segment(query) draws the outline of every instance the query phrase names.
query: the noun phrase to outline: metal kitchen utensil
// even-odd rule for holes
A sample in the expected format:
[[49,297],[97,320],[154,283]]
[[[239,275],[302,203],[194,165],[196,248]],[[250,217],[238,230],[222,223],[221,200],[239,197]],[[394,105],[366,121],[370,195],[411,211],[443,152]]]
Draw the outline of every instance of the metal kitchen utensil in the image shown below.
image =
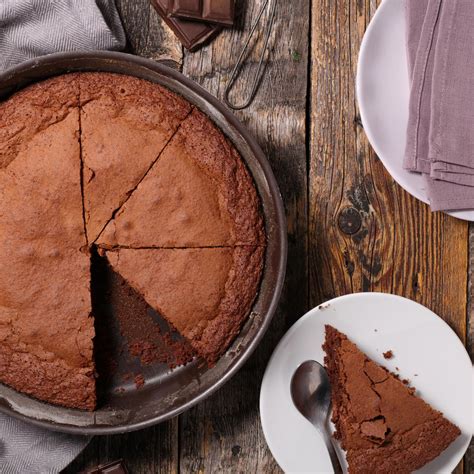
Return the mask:
[[[231,73],[231,76],[225,89],[223,99],[227,106],[234,110],[240,110],[249,106],[255,97],[261,80],[262,69],[266,52],[268,48],[270,38],[274,23],[277,3],[277,0],[265,0],[250,31],[249,35],[240,53],[236,63]],[[232,88],[237,79],[243,64],[245,54],[250,44],[252,38],[268,5],[271,2],[268,21],[266,26],[264,44],[256,72],[254,76],[249,96],[241,105],[230,102],[229,95]]]
[[315,361],[310,360],[301,364],[295,372],[291,381],[291,394],[293,402],[298,410],[320,433],[326,445],[333,467],[335,473],[338,474],[343,472],[329,433],[327,426],[331,405],[331,388],[329,378],[325,369],[322,365]]

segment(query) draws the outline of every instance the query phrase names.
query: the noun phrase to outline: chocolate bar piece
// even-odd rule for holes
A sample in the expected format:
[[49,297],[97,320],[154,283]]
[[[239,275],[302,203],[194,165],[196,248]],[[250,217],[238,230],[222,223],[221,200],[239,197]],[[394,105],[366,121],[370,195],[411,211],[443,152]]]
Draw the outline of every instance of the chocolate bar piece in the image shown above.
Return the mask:
[[169,13],[178,17],[185,18],[200,18],[202,15],[202,0],[170,0],[168,6],[169,4]]
[[173,31],[181,42],[188,50],[192,52],[196,50],[205,43],[217,35],[221,31],[221,27],[217,25],[204,24],[191,21],[182,20],[168,16],[168,0],[151,0],[151,2],[154,7],[167,24]]
[[169,14],[173,17],[183,19],[189,19],[218,24],[225,26],[232,26],[234,21],[235,0],[169,0]]
[[85,472],[81,474],[128,474],[128,470],[122,460],[112,462],[105,464],[103,464]]

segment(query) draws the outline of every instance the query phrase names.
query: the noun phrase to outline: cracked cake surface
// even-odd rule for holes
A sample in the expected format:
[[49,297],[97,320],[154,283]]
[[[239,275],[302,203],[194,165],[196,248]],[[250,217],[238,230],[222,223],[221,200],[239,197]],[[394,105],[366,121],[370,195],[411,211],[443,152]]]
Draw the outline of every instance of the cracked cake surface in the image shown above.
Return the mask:
[[111,218],[114,211],[122,205],[147,172],[190,111],[192,106],[181,97],[158,85],[133,77],[109,73],[84,73],[79,75],[82,156],[84,168],[84,190],[86,223],[89,242],[93,243]]
[[182,123],[179,129],[150,171],[106,228],[97,243],[105,247],[123,246],[136,248],[145,247],[194,247],[248,245],[264,245],[265,237],[262,218],[259,209],[259,200],[251,178],[244,164],[234,148],[203,113],[195,109]]
[[[27,87],[0,104],[0,308],[0,382],[43,401],[74,408],[93,410],[96,406],[96,371],[94,359],[94,310],[90,287],[99,288],[91,272],[91,263],[98,250],[107,257],[119,276],[180,332],[196,353],[212,365],[237,335],[256,298],[263,267],[266,240],[259,200],[252,178],[236,150],[208,118],[181,97],[156,84],[127,76],[105,73],[77,73],[60,76]],[[97,239],[108,252],[96,245]]]
[[326,352],[325,365],[331,382],[332,396],[332,420],[336,427],[335,438],[339,440],[345,451],[350,473],[410,473],[420,468],[435,458],[451,444],[460,434],[459,428],[415,394],[415,389],[407,386],[397,376],[368,358],[363,352],[342,333],[328,324],[326,328],[326,338],[323,348]]

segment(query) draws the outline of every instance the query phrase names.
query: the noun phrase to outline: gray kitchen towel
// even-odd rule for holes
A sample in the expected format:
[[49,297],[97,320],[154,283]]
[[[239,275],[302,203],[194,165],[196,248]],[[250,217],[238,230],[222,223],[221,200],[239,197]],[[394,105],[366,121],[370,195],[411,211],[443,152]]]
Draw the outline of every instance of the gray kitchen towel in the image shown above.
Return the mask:
[[432,210],[457,210],[474,208],[474,28],[474,2],[470,0],[406,0],[407,26],[407,47],[411,84],[409,120],[404,168],[424,174],[428,196]]
[[4,415],[0,413],[0,474],[41,474],[58,473],[63,469],[82,451],[89,441],[89,438],[85,437],[62,434],[39,428]]
[[0,71],[25,60],[54,52],[67,51],[120,50],[125,47],[126,37],[115,4],[114,0],[0,0]]
[[[125,47],[126,40],[123,28],[113,0],[0,0],[0,72],[22,61],[50,53],[65,51],[120,50]],[[58,473],[65,467],[82,451],[89,441],[89,437],[67,435],[39,428],[0,413],[0,474],[41,474]]]

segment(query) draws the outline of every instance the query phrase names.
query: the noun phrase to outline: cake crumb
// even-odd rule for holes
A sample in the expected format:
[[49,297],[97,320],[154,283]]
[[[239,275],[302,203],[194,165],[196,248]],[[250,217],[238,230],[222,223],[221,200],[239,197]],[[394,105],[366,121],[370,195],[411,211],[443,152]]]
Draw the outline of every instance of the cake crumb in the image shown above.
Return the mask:
[[409,384],[410,386],[410,380],[406,379],[402,379],[402,382],[403,384],[408,386]]
[[135,385],[137,389],[140,389],[145,384],[145,380],[142,374],[137,374],[134,379]]
[[319,305],[317,309],[320,310],[324,310],[329,308],[330,306],[330,304],[323,304]]
[[383,353],[383,357],[388,360],[393,358],[394,356],[394,355],[392,350],[389,350]]

